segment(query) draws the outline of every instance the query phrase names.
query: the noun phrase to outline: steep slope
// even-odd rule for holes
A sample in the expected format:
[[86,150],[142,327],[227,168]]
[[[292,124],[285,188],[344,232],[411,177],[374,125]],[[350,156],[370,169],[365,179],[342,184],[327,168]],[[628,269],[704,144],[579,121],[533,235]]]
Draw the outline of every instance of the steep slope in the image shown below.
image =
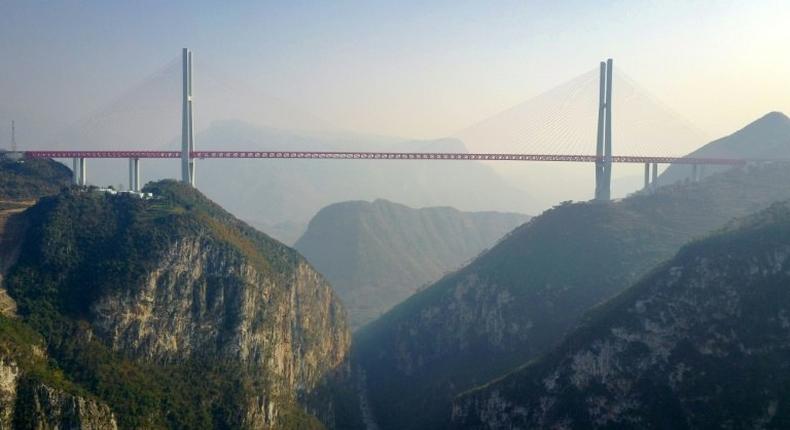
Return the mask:
[[407,206],[383,200],[371,202],[356,201],[333,204],[322,209],[311,221],[306,232],[293,246],[303,255],[331,282],[348,311],[352,329],[363,325],[414,293],[418,287],[439,279],[445,273],[456,268],[492,245],[505,234],[528,219],[526,215],[492,212],[463,212],[447,207],[414,209]]
[[7,153],[0,153],[0,314],[7,315],[14,315],[16,308],[16,304],[8,295],[2,283],[3,278],[9,268],[15,263],[19,248],[19,243],[24,233],[26,225],[19,215],[24,210],[34,204],[36,200],[40,197],[57,193],[64,187],[70,186],[71,178],[71,171],[63,165],[52,160],[45,159],[25,160],[15,160],[9,157]]
[[[437,428],[445,424],[453,395],[493,378],[545,351],[557,342],[587,309],[624,289],[695,236],[719,227],[732,218],[761,210],[774,201],[790,198],[790,175],[785,166],[774,165],[729,171],[701,182],[659,189],[656,194],[635,196],[617,202],[564,204],[548,211],[515,230],[496,246],[464,268],[416,294],[361,330],[357,336],[355,356],[367,374],[371,405],[382,428],[389,429]],[[415,414],[408,412],[420,409],[425,413]]]
[[561,428],[568,429],[625,428],[787,428],[790,423],[790,370],[787,360],[790,349],[790,205],[785,202],[731,226],[728,230],[684,247],[675,257],[615,299],[597,309],[556,350],[500,380],[466,394],[456,401],[453,411],[454,427],[466,429]]
[[[728,136],[716,140],[687,155],[692,158],[745,158],[768,159],[790,159],[790,118],[780,112],[771,112],[751,123],[742,129]],[[684,180],[690,177],[690,165],[670,165],[659,177],[659,184],[669,184]],[[701,174],[705,176],[725,170],[727,166],[705,166]]]
[[149,200],[71,189],[44,199],[24,213],[29,224],[17,263],[8,274],[7,289],[17,302],[22,320],[43,335],[49,353],[68,378],[91,395],[104,400],[114,413],[121,428],[320,428],[316,415],[332,428],[340,412],[328,401],[323,410],[305,407],[326,388],[344,378],[350,338],[343,309],[327,283],[299,254],[242,223],[190,187],[170,181],[151,184],[145,189],[158,197]]

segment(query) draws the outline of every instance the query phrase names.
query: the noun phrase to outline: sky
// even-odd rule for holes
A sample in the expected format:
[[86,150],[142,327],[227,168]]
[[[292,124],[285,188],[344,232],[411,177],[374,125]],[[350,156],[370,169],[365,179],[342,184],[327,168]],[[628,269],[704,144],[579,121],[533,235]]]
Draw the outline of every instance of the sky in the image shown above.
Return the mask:
[[35,129],[57,129],[79,120],[174,60],[184,46],[194,50],[196,68],[207,65],[343,129],[375,134],[419,138],[436,138],[449,135],[518,104],[595,67],[602,58],[614,57],[618,68],[712,138],[727,134],[771,110],[790,112],[790,53],[790,1],[584,1],[411,1],[245,1],[223,2],[193,1],[67,1],[3,0],[0,4],[0,122],[17,118],[19,140],[38,138]]

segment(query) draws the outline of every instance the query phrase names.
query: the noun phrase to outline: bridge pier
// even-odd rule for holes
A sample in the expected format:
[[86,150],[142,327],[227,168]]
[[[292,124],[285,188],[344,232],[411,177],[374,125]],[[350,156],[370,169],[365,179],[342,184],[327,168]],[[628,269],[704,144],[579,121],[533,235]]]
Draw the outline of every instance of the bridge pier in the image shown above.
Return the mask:
[[655,190],[658,186],[658,163],[652,163],[652,171],[651,188]]
[[74,185],[80,185],[80,175],[79,158],[73,158],[72,160],[73,164],[72,173],[73,175],[72,180]]
[[650,163],[645,163],[644,168],[644,188],[642,189],[646,190],[649,188],[650,184]]
[[699,182],[700,178],[699,175],[699,165],[697,164],[692,164],[691,167],[692,168],[691,175],[691,181],[694,182]]
[[80,158],[79,159],[79,180],[78,184],[82,186],[88,185],[87,184],[87,167],[86,158],[82,157]]
[[140,192],[140,179],[139,175],[140,173],[139,162],[139,158],[129,158],[129,191]]

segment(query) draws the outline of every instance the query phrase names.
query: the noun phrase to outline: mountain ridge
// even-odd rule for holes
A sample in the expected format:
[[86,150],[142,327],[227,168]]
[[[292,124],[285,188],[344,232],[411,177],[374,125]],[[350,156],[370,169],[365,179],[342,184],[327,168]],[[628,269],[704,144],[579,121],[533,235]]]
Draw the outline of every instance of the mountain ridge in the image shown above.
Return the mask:
[[662,264],[630,288],[587,314],[582,323],[555,350],[496,380],[458,396],[453,407],[453,429],[553,428],[560,425],[564,428],[702,428],[731,427],[780,428],[790,422],[786,395],[790,380],[790,371],[782,359],[790,349],[786,316],[790,301],[786,287],[790,262],[790,203],[780,202],[753,216],[735,221],[707,237],[684,246],[672,259]]
[[328,278],[348,309],[352,328],[359,327],[411,294],[419,287],[437,279],[445,273],[456,268],[492,245],[513,228],[529,218],[525,215],[495,212],[463,212],[451,207],[414,208],[384,199],[371,201],[352,201],[336,203],[322,208],[310,222],[306,232],[294,245],[318,270]]

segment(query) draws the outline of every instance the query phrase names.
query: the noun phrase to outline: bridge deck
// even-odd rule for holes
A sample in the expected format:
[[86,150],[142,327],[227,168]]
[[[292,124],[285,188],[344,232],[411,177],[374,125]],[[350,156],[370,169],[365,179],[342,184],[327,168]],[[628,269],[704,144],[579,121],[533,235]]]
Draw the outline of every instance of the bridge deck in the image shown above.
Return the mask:
[[[198,159],[345,159],[404,160],[467,160],[490,161],[539,161],[562,162],[591,162],[603,161],[603,157],[592,155],[542,154],[503,154],[481,153],[426,153],[380,152],[330,151],[194,151],[191,156]],[[32,158],[181,158],[181,151],[147,151],[24,151],[24,156]],[[750,162],[765,162],[770,160],[719,158],[703,158],[644,156],[611,156],[611,162],[617,163],[705,164],[722,165],[740,165]]]

